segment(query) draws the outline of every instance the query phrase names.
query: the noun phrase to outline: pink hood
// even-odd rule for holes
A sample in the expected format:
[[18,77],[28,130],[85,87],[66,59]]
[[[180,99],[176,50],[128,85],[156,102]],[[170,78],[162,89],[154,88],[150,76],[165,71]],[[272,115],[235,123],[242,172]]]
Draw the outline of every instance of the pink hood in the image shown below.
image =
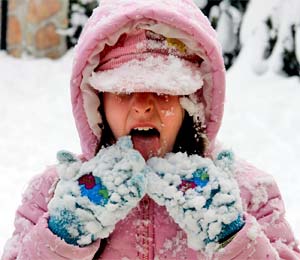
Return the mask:
[[101,121],[101,117],[97,112],[99,101],[95,90],[88,84],[87,79],[99,63],[99,55],[106,44],[111,46],[115,44],[120,36],[137,28],[147,29],[168,37],[180,39],[186,45],[197,53],[204,61],[201,66],[201,71],[204,83],[203,88],[196,92],[205,105],[205,113],[206,133],[210,141],[210,148],[214,147],[214,141],[220,126],[223,113],[223,108],[225,89],[225,72],[221,49],[216,39],[216,33],[212,28],[207,18],[195,5],[192,0],[150,0],[144,1],[102,0],[100,6],[94,10],[93,14],[87,23],[83,31],[80,39],[75,49],[76,50],[71,81],[71,96],[74,115],[81,142],[82,150],[87,159],[91,158],[94,154],[98,141],[101,137],[101,131],[98,126]]

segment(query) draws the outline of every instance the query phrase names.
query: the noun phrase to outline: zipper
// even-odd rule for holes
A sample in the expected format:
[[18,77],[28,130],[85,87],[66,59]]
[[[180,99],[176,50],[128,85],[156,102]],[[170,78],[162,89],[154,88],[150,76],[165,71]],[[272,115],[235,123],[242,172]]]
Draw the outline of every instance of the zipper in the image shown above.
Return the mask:
[[142,206],[143,214],[142,213],[143,221],[143,225],[145,225],[143,231],[145,232],[143,235],[143,245],[144,251],[143,249],[142,259],[145,260],[149,260],[149,249],[150,251],[149,242],[149,222],[148,224],[149,218],[149,205],[150,203],[148,195],[143,202],[143,208]]
[[141,221],[142,226],[141,230],[142,234],[140,234],[142,239],[141,243],[142,249],[143,249],[141,253],[138,253],[139,259],[144,260],[149,260],[153,258],[153,245],[154,241],[153,214],[153,201],[146,195],[142,200],[140,205],[141,207],[141,213],[142,223]]

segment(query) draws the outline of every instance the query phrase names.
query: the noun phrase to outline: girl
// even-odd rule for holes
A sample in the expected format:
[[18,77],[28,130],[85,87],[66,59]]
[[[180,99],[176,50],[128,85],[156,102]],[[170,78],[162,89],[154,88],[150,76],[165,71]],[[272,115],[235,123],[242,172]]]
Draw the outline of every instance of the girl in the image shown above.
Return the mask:
[[43,174],[33,179],[16,214],[15,231],[11,239],[7,242],[2,259],[205,259],[300,259],[300,253],[291,229],[285,219],[283,201],[274,180],[268,175],[240,160],[235,160],[232,151],[221,151],[216,142],[216,138],[223,112],[225,73],[220,48],[216,40],[216,35],[206,18],[191,0],[140,0],[103,0],[87,23],[76,48],[71,85],[71,95],[74,115],[81,141],[83,155],[79,157],[64,151],[58,153],[59,165],[48,168]]

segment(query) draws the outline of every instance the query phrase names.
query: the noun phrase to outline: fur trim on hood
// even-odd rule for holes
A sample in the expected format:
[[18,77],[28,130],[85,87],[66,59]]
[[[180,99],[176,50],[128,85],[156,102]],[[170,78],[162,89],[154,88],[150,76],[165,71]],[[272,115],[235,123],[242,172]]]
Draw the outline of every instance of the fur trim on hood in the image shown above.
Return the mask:
[[[95,151],[101,136],[101,130],[99,126],[101,122],[101,116],[97,111],[100,104],[97,92],[90,84],[90,78],[99,65],[101,58],[101,53],[105,47],[115,45],[121,36],[137,30],[147,30],[171,39],[177,39],[202,60],[199,68],[201,75],[201,82],[200,87],[193,95],[199,107],[204,106],[205,132],[210,142],[210,150],[213,148],[216,136],[220,126],[223,113],[223,108],[225,89],[225,70],[220,46],[216,39],[216,35],[207,18],[191,0],[108,0],[102,0],[100,6],[96,8],[85,26],[76,48],[71,81],[71,96],[74,115],[81,142],[83,154],[88,159],[94,156]],[[178,90],[174,90],[174,95],[178,93]]]

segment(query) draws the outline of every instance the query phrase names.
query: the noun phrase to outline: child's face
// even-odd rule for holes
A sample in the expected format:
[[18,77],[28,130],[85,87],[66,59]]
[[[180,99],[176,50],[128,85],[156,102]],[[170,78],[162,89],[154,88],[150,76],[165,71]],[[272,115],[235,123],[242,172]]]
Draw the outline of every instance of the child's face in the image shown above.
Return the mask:
[[104,112],[109,125],[116,139],[126,135],[131,135],[134,147],[136,149],[141,153],[146,160],[153,156],[163,156],[167,153],[172,151],[177,135],[182,123],[184,115],[184,111],[179,102],[179,96],[162,95],[158,95],[154,93],[142,93],[122,94],[104,93],[103,96],[104,108]]

